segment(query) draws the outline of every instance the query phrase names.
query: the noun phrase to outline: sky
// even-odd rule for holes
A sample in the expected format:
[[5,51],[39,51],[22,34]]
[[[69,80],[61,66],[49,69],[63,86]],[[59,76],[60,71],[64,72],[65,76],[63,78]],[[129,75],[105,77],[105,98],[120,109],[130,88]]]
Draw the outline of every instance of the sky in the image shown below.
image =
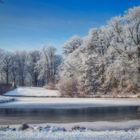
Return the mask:
[[82,37],[86,35],[90,28],[94,28],[102,26],[106,24],[112,17],[122,15],[129,8],[140,5],[140,0],[2,0],[5,2],[0,5],[0,48],[5,49],[10,51],[21,50],[28,50],[39,49],[43,47],[48,45],[52,45],[56,48],[58,53],[60,53],[64,42],[74,35],[78,35]]

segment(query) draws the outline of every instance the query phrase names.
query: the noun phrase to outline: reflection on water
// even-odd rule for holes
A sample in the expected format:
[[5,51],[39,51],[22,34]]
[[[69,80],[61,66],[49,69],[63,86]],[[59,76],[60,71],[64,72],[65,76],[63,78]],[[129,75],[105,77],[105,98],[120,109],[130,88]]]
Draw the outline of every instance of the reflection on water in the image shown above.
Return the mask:
[[94,108],[74,109],[0,109],[0,124],[12,124],[29,123],[60,123],[79,122],[84,122],[103,121],[118,121],[131,120],[140,119],[140,115],[139,108],[138,106],[124,106],[120,107],[98,107]]

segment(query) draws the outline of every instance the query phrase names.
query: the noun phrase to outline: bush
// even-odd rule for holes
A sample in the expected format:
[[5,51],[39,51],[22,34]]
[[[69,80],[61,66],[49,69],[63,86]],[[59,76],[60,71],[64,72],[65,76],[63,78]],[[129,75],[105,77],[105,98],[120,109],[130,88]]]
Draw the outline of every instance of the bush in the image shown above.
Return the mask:
[[67,96],[74,97],[78,95],[77,90],[77,83],[75,79],[73,78],[64,78],[60,80],[59,83],[58,87],[60,92],[62,96]]

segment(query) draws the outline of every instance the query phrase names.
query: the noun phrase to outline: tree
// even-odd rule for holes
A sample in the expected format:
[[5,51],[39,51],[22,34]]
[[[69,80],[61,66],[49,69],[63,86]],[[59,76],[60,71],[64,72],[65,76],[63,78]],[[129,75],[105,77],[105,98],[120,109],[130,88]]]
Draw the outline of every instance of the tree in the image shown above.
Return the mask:
[[97,29],[91,29],[87,37],[85,37],[80,48],[76,48],[73,52],[70,48],[69,54],[65,57],[64,62],[61,67],[60,77],[60,81],[66,79],[72,79],[77,87],[77,94],[87,94],[85,95],[94,94],[100,94],[98,93],[105,94],[111,92],[112,94],[115,90],[117,91],[115,96],[120,93],[135,93],[139,91],[139,86],[137,86],[140,82],[136,80],[138,76],[137,76],[136,72],[140,77],[140,70],[139,72],[140,66],[140,7],[136,7],[132,9],[129,9],[127,13],[123,16],[115,17],[111,19],[107,25],[101,28]]
[[5,76],[5,80],[8,85],[9,83],[10,74],[11,64],[11,59],[12,55],[8,52],[7,51],[4,55],[3,62],[2,70]]
[[4,50],[0,49],[0,81],[2,82],[4,77],[3,74],[3,70],[2,72],[3,67],[4,63],[3,65],[4,55],[5,54]]
[[128,10],[124,17],[125,20],[127,25],[128,33],[128,37],[131,42],[133,43],[131,43],[136,49],[137,47],[136,51],[137,49],[137,61],[138,65],[137,69],[138,73],[138,86],[140,89],[140,84],[139,86],[140,80],[140,7],[138,6],[139,7],[135,7]]
[[59,61],[58,62],[59,57],[55,54],[56,50],[54,47],[50,46],[47,47],[44,47],[42,50],[41,54],[40,59],[37,63],[37,68],[39,72],[39,78],[42,79],[43,83],[44,84],[48,84],[50,83],[55,84],[55,77],[58,65],[57,61],[58,63]]
[[19,67],[18,66],[18,62],[17,64],[18,60],[17,56],[14,52],[11,57],[11,67],[10,72],[11,78],[11,82],[15,84],[15,85],[19,83],[17,83],[18,71]]
[[55,48],[50,46],[47,47],[42,49],[42,51],[35,50],[30,52],[21,51],[13,52],[15,53],[4,51],[0,49],[0,82],[9,84],[10,83],[15,83],[16,85],[23,86],[41,86],[48,83],[53,83],[54,85],[56,81],[56,77],[58,81],[58,68],[62,61],[62,57],[60,55],[56,55],[55,52]]
[[17,81],[18,85],[23,86],[27,85],[26,84],[25,82],[27,74],[27,53],[24,51],[20,52],[16,52],[16,57],[17,57],[16,61],[18,69],[17,72]]
[[78,36],[73,36],[72,39],[71,37],[69,41],[68,39],[68,41],[64,43],[63,48],[63,53],[66,57],[67,56],[74,51],[79,47],[82,45],[82,39]]
[[40,52],[38,51],[33,51],[28,54],[27,65],[28,67],[27,68],[31,78],[31,84],[34,86],[38,86],[39,82],[38,84],[38,79],[39,73],[36,67],[37,65],[38,60],[39,62],[40,56]]

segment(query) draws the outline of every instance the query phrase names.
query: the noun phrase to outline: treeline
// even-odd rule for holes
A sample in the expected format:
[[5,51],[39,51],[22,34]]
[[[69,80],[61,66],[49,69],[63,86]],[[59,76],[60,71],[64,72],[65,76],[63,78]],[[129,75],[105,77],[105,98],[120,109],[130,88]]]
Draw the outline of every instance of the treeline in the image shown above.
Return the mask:
[[122,16],[115,17],[110,20],[107,25],[98,29],[91,29],[89,33],[86,37],[82,38],[76,36],[72,38],[64,44],[63,50],[64,58],[64,62],[62,66],[61,65],[59,88],[63,95],[78,96],[108,94],[113,94],[115,97],[119,94],[127,94],[132,93],[134,94],[139,93],[140,89],[140,6],[130,9]]
[[55,48],[51,46],[47,46],[49,47],[46,47],[41,50],[35,50],[30,52],[22,51],[18,51],[13,53],[2,50],[0,50],[0,82],[3,83],[9,84],[14,82],[16,85],[21,86],[43,86],[47,84],[51,84],[54,85],[56,81],[57,80],[56,75],[58,71],[58,67],[60,64],[62,60],[61,56],[57,55],[56,52]]

